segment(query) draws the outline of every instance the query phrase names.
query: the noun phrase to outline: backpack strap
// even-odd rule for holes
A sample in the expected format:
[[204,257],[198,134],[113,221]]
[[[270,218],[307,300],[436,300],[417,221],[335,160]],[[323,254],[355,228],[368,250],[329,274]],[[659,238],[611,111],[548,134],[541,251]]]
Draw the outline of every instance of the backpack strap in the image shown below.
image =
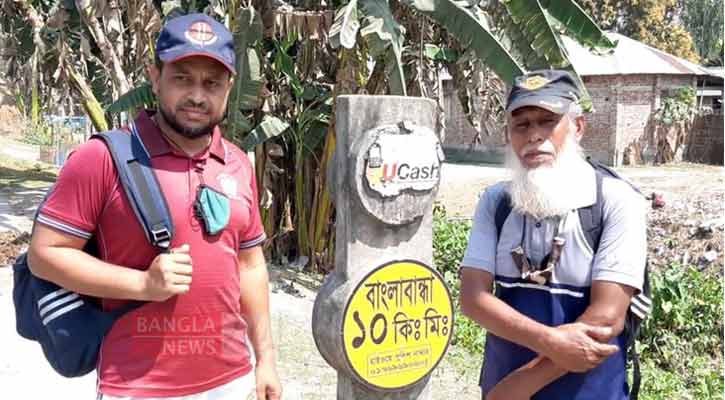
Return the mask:
[[603,198],[602,187],[603,175],[595,169],[596,191],[596,198],[595,203],[589,206],[577,209],[579,218],[584,235],[588,243],[594,254],[598,251],[599,246],[603,229]]
[[510,196],[508,192],[504,191],[502,196],[499,200],[496,206],[495,215],[495,221],[497,236],[497,240],[500,239],[500,235],[502,231],[503,226],[506,220],[510,214],[512,210],[512,205]]
[[636,349],[635,341],[632,341],[630,351],[633,369],[633,375],[632,384],[630,388],[630,392],[629,397],[630,400],[638,400],[641,384],[641,375],[640,366],[639,355]]
[[131,205],[138,220],[141,224],[148,239],[151,244],[162,251],[168,251],[173,233],[173,226],[167,203],[151,165],[150,158],[136,129],[135,125],[131,123],[131,134],[120,130],[105,132],[94,135],[92,137],[102,139],[106,144],[114,161],[119,178]]
[[[625,336],[625,345],[631,359],[633,370],[632,383],[630,389],[630,400],[638,400],[641,384],[641,374],[639,356],[636,347],[636,340],[639,335],[642,322],[651,312],[652,305],[648,266],[646,263],[644,273],[644,281],[642,291],[632,298],[625,320],[624,332]],[[595,205],[579,210],[579,217],[588,242],[595,253],[597,252],[603,228],[603,210],[602,183],[603,177],[607,176],[624,181],[635,191],[644,197],[644,195],[639,188],[612,169],[587,157],[587,161],[595,170],[597,182],[597,199]]]
[[640,194],[644,196],[640,189],[629,180],[624,177],[611,168],[592,159],[591,157],[587,156],[586,160],[592,167],[596,172],[612,177],[625,182],[635,191]]

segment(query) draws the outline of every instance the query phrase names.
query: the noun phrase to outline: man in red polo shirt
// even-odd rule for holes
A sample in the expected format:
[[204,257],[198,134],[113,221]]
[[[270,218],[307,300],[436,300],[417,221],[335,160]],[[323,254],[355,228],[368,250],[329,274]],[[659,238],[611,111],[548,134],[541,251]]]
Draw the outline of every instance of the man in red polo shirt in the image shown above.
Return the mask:
[[[134,122],[145,145],[171,213],[175,231],[169,254],[158,254],[149,243],[119,182],[109,150],[101,140],[91,140],[74,152],[64,166],[48,200],[41,209],[29,251],[33,274],[76,292],[101,298],[104,309],[115,309],[132,299],[150,302],[119,319],[104,339],[98,362],[98,393],[103,399],[138,398],[244,399],[253,391],[259,399],[278,399],[282,392],[276,370],[269,315],[268,276],[261,246],[265,236],[260,218],[254,171],[245,154],[223,138],[217,124],[223,119],[235,69],[235,60],[232,36],[225,27],[202,13],[170,19],[160,34],[156,47],[157,63],[149,72],[160,110],[142,112]],[[194,208],[199,193],[228,199],[229,218],[211,224]],[[100,256],[96,258],[81,251],[91,237],[97,242]],[[252,365],[245,335],[250,339],[257,365]]]

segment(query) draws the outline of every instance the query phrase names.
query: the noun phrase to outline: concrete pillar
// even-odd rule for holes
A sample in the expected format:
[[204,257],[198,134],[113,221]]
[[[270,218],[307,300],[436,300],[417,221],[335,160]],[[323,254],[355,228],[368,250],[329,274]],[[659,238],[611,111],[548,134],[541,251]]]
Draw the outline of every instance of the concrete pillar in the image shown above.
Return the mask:
[[452,333],[453,311],[450,296],[440,276],[432,268],[432,205],[437,191],[443,154],[436,133],[436,103],[428,99],[392,96],[339,96],[336,105],[336,128],[337,140],[335,160],[330,173],[334,187],[333,197],[337,211],[335,269],[327,278],[316,298],[312,321],[315,342],[323,358],[338,371],[338,399],[353,400],[373,399],[386,400],[430,399],[428,384],[430,373],[445,353]]

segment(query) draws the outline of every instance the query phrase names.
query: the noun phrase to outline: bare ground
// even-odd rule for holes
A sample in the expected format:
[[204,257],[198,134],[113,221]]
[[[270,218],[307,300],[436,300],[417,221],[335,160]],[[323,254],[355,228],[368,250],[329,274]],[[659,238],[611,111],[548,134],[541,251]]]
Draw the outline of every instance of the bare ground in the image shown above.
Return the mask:
[[[725,167],[687,163],[660,165],[616,168],[618,172],[628,179],[647,195],[653,192],[663,195],[666,203],[664,208],[649,211],[648,248],[650,264],[655,268],[675,262],[681,264],[691,264],[703,269],[710,269],[718,273],[723,270],[723,234],[725,226]],[[506,178],[505,170],[501,167],[452,164],[447,164],[443,169],[442,182],[437,201],[444,206],[449,214],[461,218],[471,218],[479,195],[486,187]]]
[[[696,265],[708,251],[716,253],[715,260],[703,263],[702,268],[722,269],[723,217],[723,168],[690,164],[682,164],[655,168],[624,168],[619,171],[630,178],[646,192],[657,191],[665,195],[667,206],[661,210],[652,211],[650,218],[650,257],[661,263],[686,260]],[[294,271],[272,267],[271,299],[273,331],[278,348],[278,365],[285,392],[285,399],[335,399],[336,375],[317,352],[311,332],[310,324],[315,292],[321,280]],[[5,393],[16,394],[29,398],[42,398],[48,395],[61,399],[93,398],[95,377],[90,375],[80,379],[68,380],[57,377],[45,363],[37,345],[21,338],[15,333],[10,294],[12,277],[11,268],[2,268],[4,262],[0,256],[0,340],[3,344],[3,355],[0,359],[0,383]],[[450,214],[469,219],[481,191],[505,176],[503,169],[491,166],[447,165],[443,167],[443,179],[437,200],[445,206]],[[432,374],[432,399],[476,400],[481,398],[476,387],[481,360],[480,355],[472,355],[455,347],[450,349],[443,362]],[[12,217],[27,218],[55,173],[31,165],[31,175],[23,175],[28,165],[4,167],[0,182],[0,206],[4,202]],[[27,237],[18,239],[19,232],[26,229],[16,227],[15,232],[0,236],[0,252],[15,253],[22,247]],[[6,261],[14,258],[14,254],[5,254]]]

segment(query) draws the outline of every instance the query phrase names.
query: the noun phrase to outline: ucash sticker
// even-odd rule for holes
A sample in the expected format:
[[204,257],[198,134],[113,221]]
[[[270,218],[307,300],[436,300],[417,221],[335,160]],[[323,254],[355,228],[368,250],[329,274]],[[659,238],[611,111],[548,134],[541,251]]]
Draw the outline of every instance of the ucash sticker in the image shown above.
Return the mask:
[[343,339],[346,358],[357,379],[369,387],[380,390],[401,390],[418,382],[432,372],[446,352],[452,334],[453,320],[453,307],[449,291],[440,275],[430,267],[417,261],[406,260],[392,262],[376,268],[359,283],[346,306],[343,323]]

